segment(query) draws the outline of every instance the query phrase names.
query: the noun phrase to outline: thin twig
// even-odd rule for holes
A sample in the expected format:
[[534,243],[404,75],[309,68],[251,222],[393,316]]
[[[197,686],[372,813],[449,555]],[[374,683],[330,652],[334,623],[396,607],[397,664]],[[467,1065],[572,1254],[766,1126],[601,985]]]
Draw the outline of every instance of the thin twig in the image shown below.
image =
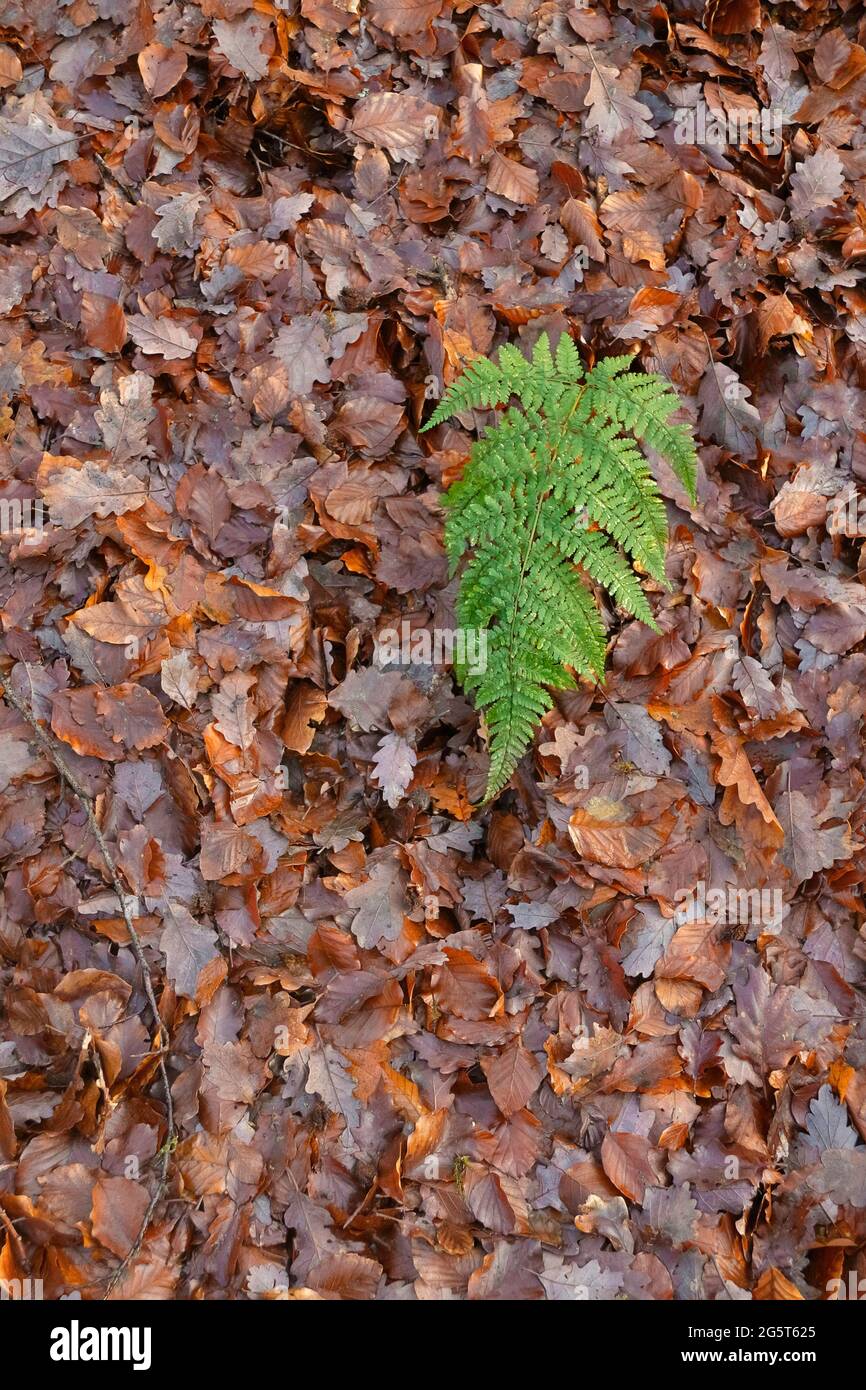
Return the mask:
[[141,970],[145,992],[156,1029],[157,1065],[164,1095],[167,1131],[165,1141],[159,1152],[162,1160],[157,1177],[157,1183],[130,1249],[108,1281],[104,1298],[108,1297],[124,1276],[140,1250],[150,1221],[167,1185],[169,1163],[176,1139],[173,1104],[166,1063],[169,1040],[156,998],[141,940],[133,923],[127,897],[115,863],[97,820],[91,797],[68,763],[55,742],[44,730],[27,704],[4,676],[0,675],[0,690],[5,698],[31,727],[39,743],[53,763],[59,774],[79,799],[116,893],[133,950]]
[[100,154],[94,153],[95,161],[103,173],[123,194],[128,201],[133,204],[138,204],[140,200],[138,194],[130,184],[120,177],[117,171],[113,169]]

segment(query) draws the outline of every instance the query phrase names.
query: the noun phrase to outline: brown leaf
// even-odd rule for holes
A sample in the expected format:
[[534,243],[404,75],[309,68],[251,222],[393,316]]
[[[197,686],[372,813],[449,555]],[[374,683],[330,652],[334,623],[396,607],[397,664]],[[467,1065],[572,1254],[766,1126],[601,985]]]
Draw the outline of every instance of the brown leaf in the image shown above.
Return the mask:
[[384,91],[363,98],[355,104],[351,130],[354,135],[372,145],[384,148],[393,159],[414,163],[420,159],[428,139],[434,137],[438,129],[439,112],[437,107],[414,95]]
[[418,756],[411,744],[399,734],[391,733],[385,735],[380,742],[373,763],[375,780],[382,789],[386,803],[394,809],[406,794],[412,779]]
[[125,683],[114,687],[82,687],[75,690],[58,692],[53,698],[51,726],[55,734],[78,753],[112,761],[120,759],[131,749],[143,750],[161,744],[165,739],[168,727],[158,700],[141,686]]
[[717,731],[712,736],[713,748],[721,760],[716,780],[725,787],[735,787],[740,801],[744,805],[754,805],[766,823],[781,832],[781,827],[752,769],[740,739],[735,736]]
[[787,295],[783,293],[776,295],[769,295],[764,298],[758,309],[759,350],[764,353],[773,337],[790,335],[798,337],[807,342],[812,339],[812,331],[807,319],[797,312]]
[[164,96],[180,81],[187,69],[187,55],[181,48],[169,48],[158,42],[154,42],[142,49],[138,55],[138,65],[145,88],[152,97],[157,98]]
[[214,960],[220,958],[216,934],[213,928],[200,925],[181,903],[169,904],[164,917],[165,926],[160,939],[160,948],[165,956],[167,974],[179,995],[195,1000],[202,972]]
[[539,183],[538,176],[534,169],[503,156],[498,151],[494,151],[487,169],[487,190],[520,205],[533,205],[538,201]]
[[147,499],[148,485],[107,459],[91,458],[83,461],[73,456],[59,456],[45,453],[39,469],[38,480],[43,496],[49,504],[52,520],[56,525],[73,528],[86,519],[118,515],[140,508]]
[[621,1132],[608,1132],[602,1141],[601,1158],[604,1171],[616,1188],[632,1201],[642,1204],[646,1187],[658,1185],[659,1180],[649,1157],[656,1152],[646,1138],[637,1134]]
[[654,858],[664,844],[669,833],[663,825],[634,825],[629,818],[626,807],[621,803],[607,801],[601,798],[593,798],[585,810],[580,808],[573,813],[569,821],[569,834],[578,853],[589,860],[615,868],[636,868]]
[[450,145],[456,153],[475,163],[492,151],[494,140],[494,125],[490,112],[490,105],[483,86],[484,70],[480,64],[468,63],[459,68],[458,79],[462,90],[458,102],[458,116],[450,135]]
[[165,316],[157,319],[148,313],[130,315],[127,321],[130,336],[144,354],[159,354],[167,360],[176,360],[185,358],[195,353],[197,345],[196,340],[180,322]]
[[149,1202],[149,1194],[142,1184],[123,1177],[100,1176],[93,1188],[92,1227],[94,1239],[121,1258],[127,1255],[138,1233]]
[[85,341],[90,345],[107,354],[119,353],[127,338],[126,319],[121,305],[105,297],[85,291],[82,296],[81,315]]
[[273,46],[273,35],[269,21],[264,15],[249,11],[239,18],[230,20],[215,20],[213,26],[214,35],[218,49],[239,72],[252,81],[266,76],[269,64],[269,55]]
[[280,735],[286,747],[300,753],[307,752],[315,737],[316,726],[321,723],[327,710],[328,700],[325,694],[307,682],[296,681],[291,684],[286,697],[286,716],[281,728]]
[[[779,856],[790,870],[796,883],[802,883],[821,870],[828,868],[837,861],[849,859],[859,846],[852,836],[850,827],[842,816],[837,798],[831,798],[826,807],[814,806],[803,792],[796,790],[786,792],[777,804],[786,840]],[[841,819],[840,824],[825,829],[825,822]]]
[[57,210],[55,226],[60,243],[73,254],[82,266],[90,270],[96,270],[101,268],[111,245],[111,240],[99,219],[93,211],[85,207],[61,206]]
[[422,34],[442,11],[444,0],[369,0],[367,11],[371,22],[389,34],[393,36]]
[[433,974],[433,986],[440,1008],[461,1018],[480,1020],[489,1017],[497,1005],[500,995],[498,984],[482,963],[476,960],[469,952],[449,947],[446,951],[447,964],[436,968]]
[[493,1098],[501,1112],[508,1118],[523,1109],[540,1084],[541,1070],[534,1056],[519,1044],[515,1043],[498,1054],[482,1060],[482,1066]]
[[754,1287],[752,1297],[757,1300],[782,1301],[795,1301],[803,1299],[803,1295],[792,1282],[776,1266],[772,1266],[763,1272]]
[[221,732],[228,742],[241,749],[250,748],[255,738],[254,708],[249,697],[250,691],[255,684],[255,678],[249,673],[234,671],[224,677],[219,690],[211,695],[211,704],[217,729]]
[[804,217],[833,203],[841,195],[844,179],[842,164],[837,151],[820,147],[815,153],[807,156],[792,172],[790,182],[792,191],[791,206],[796,216]]
[[22,78],[22,67],[19,59],[12,49],[7,44],[0,44],[0,87],[7,87],[16,85]]
[[13,116],[0,115],[0,203],[23,190],[14,203],[24,211],[40,205],[39,196],[48,183],[57,164],[73,159],[77,150],[77,139],[72,131],[61,129],[47,111],[22,104]]
[[162,662],[160,672],[160,681],[163,691],[169,698],[189,710],[194,708],[198,685],[198,673],[188,651],[185,649]]

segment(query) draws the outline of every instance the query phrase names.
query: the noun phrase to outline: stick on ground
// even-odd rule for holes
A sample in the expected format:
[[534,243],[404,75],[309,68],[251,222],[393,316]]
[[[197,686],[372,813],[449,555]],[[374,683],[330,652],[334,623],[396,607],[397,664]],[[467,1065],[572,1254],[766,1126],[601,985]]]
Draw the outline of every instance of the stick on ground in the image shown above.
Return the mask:
[[115,863],[97,820],[92,800],[63,755],[56,742],[42,727],[25,701],[14,689],[7,678],[0,675],[0,690],[5,698],[31,727],[39,743],[53,763],[59,774],[78,798],[84,810],[119,902],[132,947],[140,968],[146,995],[155,1026],[158,1066],[166,1113],[166,1139],[160,1151],[161,1164],[157,1174],[157,1183],[131,1247],[109,1279],[103,1298],[107,1298],[123,1278],[142,1247],[147,1228],[167,1185],[169,1163],[176,1136],[172,1097],[166,1062],[168,1054],[168,1033],[159,1010],[141,940],[133,923],[127,897]]

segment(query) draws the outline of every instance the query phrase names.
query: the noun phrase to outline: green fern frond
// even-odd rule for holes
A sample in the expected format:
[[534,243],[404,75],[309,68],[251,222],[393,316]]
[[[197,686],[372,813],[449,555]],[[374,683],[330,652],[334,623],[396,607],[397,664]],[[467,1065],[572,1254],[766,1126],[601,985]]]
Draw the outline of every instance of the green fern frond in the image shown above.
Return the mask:
[[485,714],[490,744],[490,765],[485,800],[491,800],[508,782],[538,723],[553,702],[548,690],[573,687],[573,674],[603,680],[607,637],[588,579],[603,587],[624,611],[655,627],[652,611],[641,586],[639,571],[665,583],[666,510],[640,443],[664,457],[694,500],[696,453],[688,427],[668,422],[680,404],[675,393],[660,376],[631,371],[632,357],[606,358],[585,374],[575,343],[563,334],[553,355],[546,333],[540,336],[529,360],[510,344],[500,350],[497,362],[478,357],[446,393],[423,430],[470,410],[509,406],[474,446],[463,476],[446,494],[445,544],[452,574],[468,553],[456,603],[459,623],[487,633],[487,662],[484,671],[458,669],[458,676]]

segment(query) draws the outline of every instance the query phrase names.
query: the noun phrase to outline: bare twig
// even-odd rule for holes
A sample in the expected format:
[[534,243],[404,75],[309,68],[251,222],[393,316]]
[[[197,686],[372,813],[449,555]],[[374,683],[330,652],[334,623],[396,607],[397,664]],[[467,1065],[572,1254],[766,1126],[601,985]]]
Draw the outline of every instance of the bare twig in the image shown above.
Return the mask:
[[142,973],[144,988],[156,1030],[157,1064],[165,1102],[167,1134],[159,1154],[162,1160],[157,1177],[157,1183],[130,1249],[108,1281],[104,1298],[108,1297],[124,1276],[140,1250],[151,1218],[166,1189],[171,1154],[176,1142],[173,1103],[166,1063],[169,1042],[168,1033],[162,1019],[141,940],[133,923],[127,896],[115,863],[97,820],[91,797],[70,766],[54,740],[42,727],[25,701],[14,689],[7,678],[0,674],[0,690],[5,698],[31,727],[38,742],[53,763],[61,777],[75,794],[83,808],[119,902],[132,947]]
[[116,170],[111,167],[100,154],[94,153],[94,160],[103,173],[122,193],[129,202],[136,204],[140,201],[138,194],[130,184],[120,177]]

